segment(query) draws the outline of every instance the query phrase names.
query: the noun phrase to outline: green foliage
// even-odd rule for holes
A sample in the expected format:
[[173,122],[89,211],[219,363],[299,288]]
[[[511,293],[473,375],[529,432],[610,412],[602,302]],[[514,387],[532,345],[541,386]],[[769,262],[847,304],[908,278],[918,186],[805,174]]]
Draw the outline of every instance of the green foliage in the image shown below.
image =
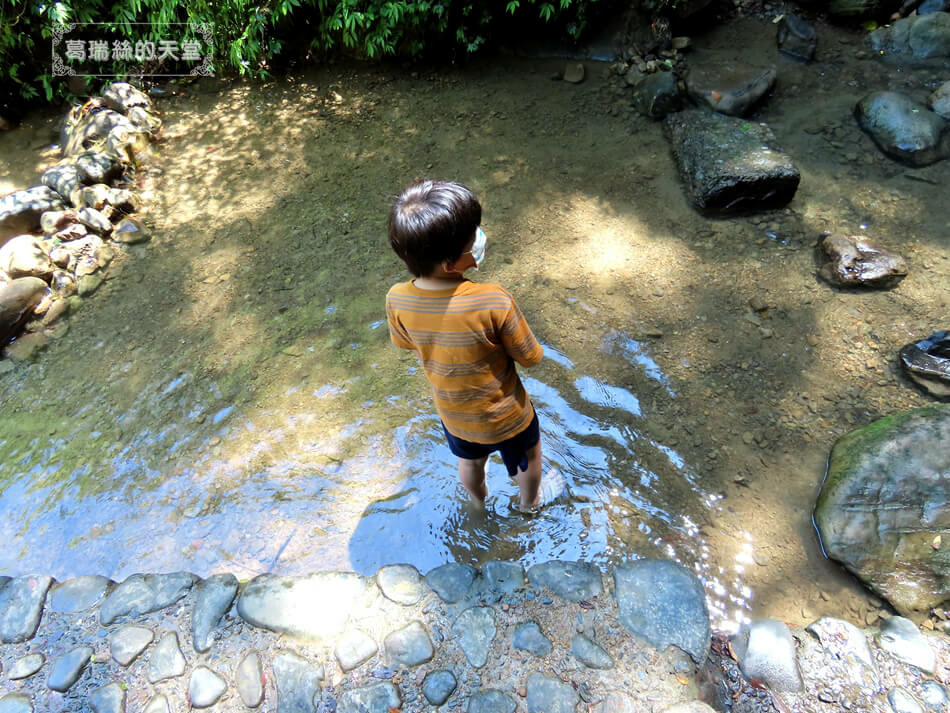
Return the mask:
[[[53,27],[65,27],[69,23],[103,23],[98,30],[116,38],[159,39],[160,30],[132,23],[214,23],[215,71],[267,78],[275,65],[287,60],[341,53],[370,59],[426,54],[445,59],[460,59],[496,42],[499,38],[566,34],[578,40],[586,25],[588,12],[599,0],[303,0],[99,0],[63,0],[56,2],[33,0],[0,0],[0,114],[13,112],[24,101],[48,101],[69,95],[67,81],[51,75],[51,43]],[[110,64],[118,73],[142,71],[137,64]],[[161,69],[153,64],[148,71]]]

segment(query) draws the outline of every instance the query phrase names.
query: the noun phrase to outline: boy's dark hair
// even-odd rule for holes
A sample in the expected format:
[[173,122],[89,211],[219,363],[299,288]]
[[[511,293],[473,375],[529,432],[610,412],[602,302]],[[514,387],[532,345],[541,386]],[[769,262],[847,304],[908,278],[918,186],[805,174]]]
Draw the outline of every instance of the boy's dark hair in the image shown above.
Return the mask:
[[388,222],[389,243],[415,277],[430,276],[439,264],[445,261],[454,261],[460,258],[468,242],[472,240],[481,220],[481,205],[471,190],[459,183],[443,181],[420,180],[405,189],[393,205]]

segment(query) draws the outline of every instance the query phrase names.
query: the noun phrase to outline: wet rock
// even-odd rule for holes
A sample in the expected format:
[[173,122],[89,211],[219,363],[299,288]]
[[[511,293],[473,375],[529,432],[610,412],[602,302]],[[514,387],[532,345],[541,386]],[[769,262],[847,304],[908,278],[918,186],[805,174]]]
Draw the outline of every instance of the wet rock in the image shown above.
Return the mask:
[[353,609],[358,609],[376,596],[377,590],[373,583],[354,573],[325,572],[301,577],[284,577],[267,574],[256,577],[242,591],[237,602],[237,611],[244,620],[253,626],[305,639],[319,639],[338,636],[342,633],[351,612],[340,603],[348,602]]
[[0,198],[0,246],[12,236],[33,231],[40,229],[40,217],[44,212],[54,210],[62,210],[65,206],[62,197],[54,191],[44,185],[38,185],[25,190],[13,192]]
[[204,666],[198,666],[192,672],[189,682],[188,693],[189,699],[193,708],[206,708],[215,704],[227,690],[227,683],[223,678],[212,670]]
[[543,657],[548,655],[553,649],[553,645],[549,639],[543,634],[537,622],[533,621],[529,621],[521,624],[515,628],[512,639],[512,646],[516,649],[530,652],[537,657]]
[[274,657],[272,664],[278,691],[278,713],[314,713],[314,698],[319,695],[321,690],[320,683],[323,679],[323,673],[321,669],[311,664],[294,652],[280,649]]
[[354,629],[343,635],[336,646],[335,655],[342,670],[348,672],[373,657],[378,652],[378,647],[374,639],[362,631]]
[[138,626],[126,626],[119,629],[109,637],[111,655],[114,660],[122,666],[129,666],[154,639],[154,634],[150,629]]
[[918,16],[937,12],[947,12],[950,8],[950,0],[923,0],[918,6],[916,12]]
[[346,692],[339,698],[338,713],[389,713],[391,710],[401,708],[402,701],[396,686],[389,682],[376,682]]
[[840,562],[904,615],[924,616],[933,608],[950,597],[950,565],[944,555],[933,547],[934,539],[950,519],[950,478],[950,451],[944,446],[950,438],[950,406],[931,406],[888,416],[842,437],[832,449],[827,476],[817,501],[815,518],[826,553]]
[[589,668],[596,669],[609,669],[614,667],[614,662],[611,656],[593,640],[582,634],[577,634],[572,638],[571,650],[572,654],[582,663]]
[[945,687],[936,681],[929,680],[922,683],[920,687],[921,697],[924,704],[928,710],[937,711],[945,711],[950,709],[950,695]]
[[70,193],[81,185],[83,177],[75,164],[71,163],[66,163],[47,169],[41,177],[41,183],[62,196],[64,200],[68,200]]
[[455,563],[449,563],[431,570],[425,577],[427,583],[445,603],[455,603],[461,600],[466,595],[476,576],[477,572],[471,565]]
[[566,82],[576,84],[583,82],[585,75],[585,67],[583,63],[568,63],[563,73],[563,80]]
[[923,60],[940,59],[950,57],[950,15],[943,12],[901,18],[888,26],[881,27],[870,34],[870,45],[874,51],[885,56],[893,56]]
[[457,681],[455,676],[450,670],[444,669],[428,672],[422,684],[422,692],[429,704],[435,706],[440,706],[444,704],[456,689],[457,685]]
[[162,694],[157,694],[150,698],[142,713],[170,713],[168,702],[166,696]]
[[0,643],[19,643],[33,638],[40,621],[47,592],[53,580],[47,576],[36,576],[30,575],[11,579],[0,585]]
[[91,659],[94,652],[90,646],[81,646],[68,651],[53,662],[51,670],[47,680],[47,687],[55,691],[65,692],[76,682]]
[[13,361],[23,362],[32,360],[41,351],[48,345],[49,339],[44,333],[38,332],[24,334],[15,340],[16,341],[6,347],[3,355]]
[[898,687],[890,690],[887,694],[887,699],[892,709],[893,713],[923,713],[923,708],[913,695],[903,688]]
[[928,106],[943,119],[950,120],[950,81],[946,81],[928,97]]
[[648,75],[636,84],[633,94],[633,106],[641,115],[655,119],[663,119],[668,113],[680,111],[683,105],[683,98],[677,77],[671,72],[662,71]]
[[806,631],[818,638],[824,649],[842,660],[858,662],[873,669],[875,666],[872,653],[866,637],[858,628],[849,622],[831,617],[823,617],[807,627]]
[[490,561],[481,566],[482,579],[486,589],[491,592],[506,595],[512,594],[516,591],[525,587],[525,573],[523,567],[519,564],[514,562]]
[[501,691],[494,689],[484,689],[475,693],[468,699],[468,703],[466,707],[466,713],[514,713],[517,708],[517,704],[515,700]]
[[51,611],[70,614],[87,610],[100,603],[107,594],[112,583],[110,579],[96,575],[86,575],[67,580],[53,588],[50,593],[48,606]]
[[126,244],[136,244],[148,241],[150,237],[139,222],[129,218],[124,218],[114,226],[112,237],[115,241]]
[[903,617],[895,616],[884,621],[876,638],[877,644],[883,649],[899,660],[916,667],[928,674],[934,674],[936,662],[935,652],[913,622]]
[[101,235],[107,235],[112,232],[113,227],[112,223],[99,211],[93,208],[87,207],[79,208],[78,215],[79,221],[89,229]]
[[579,697],[570,684],[562,683],[558,678],[537,673],[533,673],[528,676],[526,688],[527,692],[526,700],[529,713],[574,713],[575,705],[579,704]]
[[7,677],[11,680],[18,680],[27,678],[38,672],[46,661],[42,654],[35,653],[33,654],[28,654],[17,659],[9,670]]
[[416,568],[410,565],[398,564],[382,567],[377,574],[377,584],[385,597],[404,606],[413,605],[420,600],[425,591],[420,574]]
[[0,270],[4,271],[12,280],[21,277],[37,277],[47,282],[52,278],[53,266],[39,239],[31,235],[21,235],[13,238],[6,242],[0,249]]
[[697,110],[687,110],[667,116],[664,125],[689,199],[701,212],[709,214],[732,214],[782,207],[794,197],[801,177],[790,158],[778,149],[773,133],[766,126],[715,113]]
[[117,682],[112,682],[95,690],[89,697],[89,703],[93,713],[124,713],[125,709],[126,693],[121,684]]
[[34,708],[28,695],[17,693],[10,693],[0,697],[0,713],[33,713]]
[[152,104],[151,99],[144,93],[129,83],[123,82],[112,82],[102,96],[103,102],[112,109],[123,114],[127,114],[129,110],[135,107],[151,108]]
[[496,633],[494,614],[490,607],[473,607],[461,612],[453,624],[452,631],[468,661],[475,669],[486,665],[489,649]]
[[692,68],[686,80],[687,91],[700,105],[705,105],[719,113],[737,117],[746,116],[757,106],[774,86],[777,75],[776,67],[754,68],[730,62],[711,62]]
[[163,680],[180,677],[184,672],[186,667],[186,661],[180,649],[177,633],[168,631],[159,641],[152,652],[147,669],[147,678],[151,684]]
[[[6,343],[32,315],[34,307],[39,304],[48,292],[47,284],[41,279],[33,277],[25,277],[12,280],[0,285],[0,343]],[[0,587],[0,607],[3,606],[3,589]],[[2,636],[2,621],[0,621],[0,636]]]
[[[95,151],[80,153],[75,160],[75,165],[79,172],[81,178],[84,183],[103,184],[111,182],[122,172],[122,164],[117,158],[103,152]],[[70,196],[67,192],[64,196]]]
[[[103,626],[107,626],[123,616],[136,616],[165,608],[176,602],[187,594],[198,578],[192,574],[184,572],[166,574],[134,574],[115,587],[104,602],[100,611],[100,621]],[[98,276],[87,276],[81,279],[79,294],[84,295],[82,282]]]
[[890,91],[878,91],[870,93],[860,100],[855,108],[855,117],[860,127],[869,134],[875,143],[886,155],[908,165],[916,167],[929,165],[945,158],[950,154],[950,124],[924,105],[901,93]]
[[767,684],[771,689],[781,692],[800,692],[804,686],[797,664],[795,643],[787,624],[773,619],[760,619],[743,626],[731,644],[737,656],[741,669],[748,679],[755,678]]
[[930,395],[940,398],[950,397],[950,330],[942,330],[931,335],[926,339],[906,345],[899,352],[900,363],[907,376]]
[[587,563],[564,561],[551,561],[531,566],[528,571],[528,578],[535,587],[547,589],[560,596],[571,601],[578,602],[600,596],[602,592],[601,572],[597,566]]
[[91,274],[81,276],[77,283],[77,294],[81,297],[85,297],[91,295],[100,287],[104,280],[104,279],[101,275]]
[[387,635],[384,640],[384,647],[390,660],[399,665],[410,667],[422,664],[432,659],[434,652],[432,643],[426,631],[420,622],[414,621],[401,629]]
[[253,651],[243,658],[235,670],[235,683],[239,696],[246,707],[255,708],[262,702],[264,694],[263,678],[263,670],[260,656],[257,652]]
[[861,236],[826,235],[819,243],[819,248],[825,261],[819,271],[819,277],[833,285],[843,287],[870,287],[875,288],[893,286],[907,275],[907,264],[900,255],[875,245]]
[[238,582],[234,574],[226,573],[214,575],[200,582],[197,587],[197,596],[192,620],[193,640],[193,646],[197,652],[204,652],[209,650],[211,646],[212,631],[218,626],[222,618],[230,608],[236,596],[238,588]]
[[817,33],[814,26],[795,15],[786,12],[778,24],[777,43],[780,52],[795,59],[809,63],[814,57],[817,45]]

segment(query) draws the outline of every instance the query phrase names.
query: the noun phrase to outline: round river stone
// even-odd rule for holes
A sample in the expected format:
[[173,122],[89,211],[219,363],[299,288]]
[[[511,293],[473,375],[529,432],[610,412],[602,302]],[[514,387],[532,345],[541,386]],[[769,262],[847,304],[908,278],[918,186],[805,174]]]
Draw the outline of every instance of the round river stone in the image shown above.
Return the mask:
[[106,595],[112,583],[108,578],[96,575],[87,575],[67,580],[54,588],[50,594],[48,606],[51,611],[71,614],[89,609],[101,602]]
[[575,707],[579,701],[579,697],[570,684],[563,683],[555,677],[533,672],[528,678],[527,685],[527,704],[529,713],[574,713]]
[[367,634],[359,630],[350,630],[340,639],[335,650],[335,655],[342,670],[348,672],[373,657],[378,652],[378,647],[375,641]]
[[392,661],[400,665],[411,667],[430,661],[434,654],[434,649],[430,639],[422,624],[418,621],[413,621],[405,627],[389,634],[384,641],[385,650]]
[[0,697],[0,713],[33,713],[33,708],[30,697],[26,695],[17,693],[12,693]]
[[425,590],[423,586],[421,577],[417,569],[410,565],[399,564],[382,567],[377,574],[377,584],[385,597],[393,601],[406,606],[412,605],[418,602],[423,595]]
[[457,680],[453,673],[445,668],[440,670],[432,671],[427,674],[422,685],[422,691],[427,701],[434,706],[439,706],[443,704],[455,690],[457,686]]
[[277,686],[279,699],[279,710],[283,713],[313,713],[313,700],[321,691],[320,683],[323,679],[323,671],[294,652],[284,649],[275,654],[272,664]]
[[7,676],[11,680],[17,680],[27,678],[35,674],[43,666],[45,659],[42,654],[35,653],[26,655],[18,659],[10,669]]
[[477,574],[476,569],[469,564],[449,563],[431,570],[425,577],[426,581],[445,603],[455,603],[461,600],[465,596],[472,584]]
[[208,651],[211,646],[211,636],[213,629],[217,627],[225,613],[229,610],[236,596],[238,588],[238,581],[232,573],[214,575],[202,581],[197,588],[197,597],[192,620],[193,632],[193,645],[196,651],[202,653]]
[[155,683],[162,680],[179,677],[184,673],[186,665],[185,659],[180,649],[177,634],[173,632],[169,632],[162,637],[152,652],[148,665],[147,676],[150,683]]
[[47,592],[53,580],[48,576],[22,576],[7,581],[0,589],[0,643],[17,643],[32,639],[39,624]]
[[515,713],[517,706],[516,701],[508,695],[496,689],[488,689],[479,691],[471,696],[466,709],[466,713]]
[[90,695],[89,700],[93,713],[124,713],[125,709],[125,705],[126,693],[121,684],[117,682],[112,682],[96,690]]
[[217,702],[227,689],[227,683],[221,676],[205,666],[198,666],[193,671],[190,678],[188,692],[191,703],[194,708],[204,708],[212,706]]
[[76,682],[94,654],[94,650],[88,646],[82,646],[73,649],[60,657],[54,663],[46,684],[50,689],[60,692],[65,692]]
[[513,634],[512,644],[515,649],[527,651],[538,657],[543,657],[549,654],[553,648],[551,641],[543,634],[537,622],[533,621],[528,621],[517,626]]
[[601,647],[588,637],[580,634],[573,636],[571,650],[574,656],[586,666],[593,669],[609,669],[614,667],[614,662],[610,655]]
[[256,708],[263,701],[264,691],[262,680],[262,667],[260,655],[256,652],[252,652],[243,658],[235,671],[235,682],[240,697],[245,706],[249,708]]
[[345,692],[340,698],[339,702],[338,713],[359,713],[381,711],[389,711],[400,708],[402,702],[398,690],[395,685],[389,682],[378,682],[369,684],[359,688]]
[[116,631],[109,639],[111,654],[113,659],[122,666],[127,666],[132,663],[154,638],[153,632],[149,629],[137,626],[125,626]]

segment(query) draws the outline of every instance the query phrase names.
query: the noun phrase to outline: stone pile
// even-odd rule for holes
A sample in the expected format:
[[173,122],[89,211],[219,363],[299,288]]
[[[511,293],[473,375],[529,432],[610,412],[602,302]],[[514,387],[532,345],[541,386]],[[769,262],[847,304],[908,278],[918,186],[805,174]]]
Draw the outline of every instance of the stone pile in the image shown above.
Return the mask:
[[0,197],[0,341],[5,343],[25,327],[28,333],[6,351],[7,356],[24,359],[65,330],[61,318],[77,300],[94,292],[104,280],[104,270],[116,255],[115,244],[131,244],[147,240],[146,232],[130,215],[139,209],[137,195],[121,186],[129,184],[128,169],[139,161],[161,124],[148,96],[126,83],[112,83],[101,98],[95,98],[70,111],[62,137],[63,160],[43,172],[41,184]]
[[291,578],[264,574],[242,585],[229,573],[201,579],[187,573],[133,575],[118,585],[103,577],[85,576],[59,583],[41,575],[0,579],[0,713],[64,710],[163,713],[189,708],[222,711],[268,710],[283,713],[376,713],[441,711],[554,713],[655,711],[709,713],[702,696],[722,710],[768,712],[775,706],[801,703],[809,710],[829,713],[855,690],[848,677],[867,676],[855,702],[867,706],[890,698],[946,706],[948,699],[944,685],[950,653],[946,638],[918,632],[913,624],[896,616],[885,624],[872,647],[865,634],[847,622],[822,618],[806,634],[769,619],[751,623],[732,643],[711,632],[702,584],[688,569],[666,560],[639,560],[619,565],[609,577],[590,563],[552,561],[525,568],[514,562],[488,562],[480,570],[465,564],[445,564],[423,576],[410,565],[390,565],[370,578],[338,571]]

